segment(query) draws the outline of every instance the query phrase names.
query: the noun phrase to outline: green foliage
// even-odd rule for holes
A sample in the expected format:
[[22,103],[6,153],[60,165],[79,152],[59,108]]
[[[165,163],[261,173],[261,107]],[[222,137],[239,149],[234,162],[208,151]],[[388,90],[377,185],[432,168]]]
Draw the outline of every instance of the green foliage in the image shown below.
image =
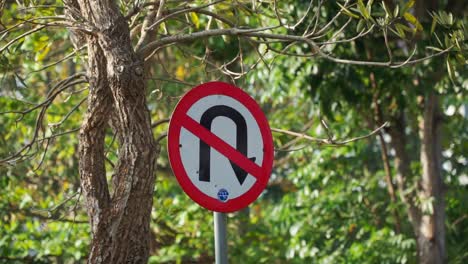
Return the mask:
[[[248,41],[231,36],[221,36],[167,47],[154,56],[148,79],[148,104],[154,123],[168,117],[182,94],[198,83],[219,79],[236,83],[259,101],[272,127],[301,132],[316,138],[347,139],[367,134],[378,125],[374,112],[377,100],[385,120],[404,111],[408,118],[405,132],[410,139],[406,147],[410,153],[418,153],[419,146],[417,122],[421,111],[420,98],[434,89],[442,96],[442,108],[445,112],[443,134],[443,170],[447,193],[447,245],[450,264],[467,262],[468,234],[466,175],[467,131],[466,28],[462,21],[443,11],[432,12],[432,22],[428,25],[418,20],[411,12],[416,1],[406,1],[391,8],[382,2],[360,1],[328,1],[319,12],[319,22],[328,21],[340,11],[348,17],[339,17],[322,35],[329,40],[339,35],[347,40],[368,31],[365,37],[342,43],[332,43],[324,47],[324,52],[351,59],[367,58],[372,61],[405,61],[412,53],[415,58],[455,47],[447,56],[407,67],[394,69],[338,64],[322,58],[296,57],[271,53],[276,50],[302,55],[311,53],[310,47],[299,43]],[[338,148],[274,133],[275,166],[268,188],[249,209],[229,215],[229,250],[231,263],[416,263],[416,244],[403,202],[392,202],[388,195],[381,155],[381,147],[373,136]],[[80,194],[77,149],[77,132],[86,109],[86,85],[80,84],[57,97],[48,109],[37,139],[23,159],[0,164],[0,263],[82,263],[88,254],[90,236],[84,202]],[[69,41],[70,33],[61,27],[51,31],[40,31],[22,38],[0,53],[0,112],[23,111],[43,101],[56,83],[70,75],[84,70],[85,50],[75,52]],[[152,216],[151,263],[213,263],[213,241],[212,214],[196,205],[184,194],[173,176],[168,161],[165,140],[162,138]],[[271,1],[230,1],[211,6],[211,10],[242,28],[278,25]],[[40,108],[27,113],[0,113],[0,160],[31,142]],[[160,25],[161,32],[182,30],[189,26],[191,32],[226,28],[228,24],[191,11],[185,18],[166,21]],[[35,1],[10,2],[3,11],[2,22],[6,28],[14,26],[17,18],[63,15],[63,8],[24,9]],[[278,12],[292,24],[304,15],[309,1],[276,1]],[[106,136],[107,169],[109,181],[118,150],[114,135],[109,130]],[[310,15],[300,25],[276,29],[276,33],[291,34],[313,26]],[[410,179],[409,191],[415,186],[421,171],[419,155],[410,156],[414,179]],[[224,73],[241,71],[251,67],[255,69],[240,79]],[[158,139],[167,129],[167,122],[152,129]],[[394,209],[400,214],[401,232],[396,233]],[[133,10],[131,1],[121,1],[121,11]],[[8,39],[19,37],[25,30],[13,30]],[[61,1],[45,1],[44,5],[62,5]],[[349,20],[350,25],[342,33],[337,30]],[[177,4],[167,0],[170,10],[177,10]],[[386,38],[400,37],[405,40],[384,42]],[[7,38],[1,38],[0,47],[8,44]],[[57,61],[70,54],[70,58],[61,62]],[[135,21],[141,21],[144,17],[136,16]],[[192,1],[197,5],[207,1]],[[28,25],[26,31],[35,27]]]

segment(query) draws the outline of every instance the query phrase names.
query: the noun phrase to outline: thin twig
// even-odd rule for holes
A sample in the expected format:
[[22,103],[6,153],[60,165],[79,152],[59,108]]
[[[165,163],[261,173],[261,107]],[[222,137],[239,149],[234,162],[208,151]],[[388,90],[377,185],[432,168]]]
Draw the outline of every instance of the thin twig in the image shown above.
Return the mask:
[[158,27],[159,25],[160,24],[165,21],[172,17],[182,14],[188,13],[191,12],[204,8],[217,4],[221,2],[223,2],[226,0],[218,0],[204,5],[193,7],[177,11],[171,12],[167,15],[157,20],[155,23],[148,27],[149,30],[151,30]]
[[27,79],[27,78],[30,74],[39,72],[48,68],[56,65],[66,60],[67,60],[77,53],[79,51],[80,51],[86,47],[86,45],[80,48],[75,50],[69,54],[59,60],[46,65],[40,69],[31,71],[25,74],[25,79]]
[[39,26],[20,35],[10,41],[4,46],[1,48],[0,49],[0,53],[1,53],[6,49],[19,40],[29,35],[41,30],[45,28],[47,26]]
[[[41,110],[36,119],[34,132],[32,138],[30,142],[26,144],[13,154],[5,158],[0,159],[0,164],[4,163],[8,163],[8,162],[13,160],[17,160],[28,153],[37,139],[39,134],[39,131],[42,127],[42,122],[48,108],[52,103],[55,98],[63,91],[77,84],[83,83],[86,81],[81,80],[73,82],[72,81],[78,75],[73,75],[66,79],[61,81],[53,88],[51,90],[56,92],[48,95],[48,99],[43,103],[40,104]],[[25,111],[19,112],[24,116],[25,114],[30,112],[38,108],[33,106],[33,108]],[[22,154],[25,150],[27,153]]]
[[166,137],[167,137],[167,131],[162,133],[161,133],[155,140],[158,145],[160,141]]
[[45,159],[45,157],[47,153],[49,147],[50,141],[50,139],[46,140],[46,146],[44,150],[43,154],[39,163],[36,167],[36,168],[33,169],[33,171],[37,171],[42,165]]
[[386,126],[387,126],[388,122],[385,122],[384,124],[377,128],[369,134],[353,138],[346,140],[341,141],[331,140],[328,138],[318,138],[312,137],[303,133],[299,133],[287,130],[275,128],[270,128],[274,132],[281,133],[298,137],[302,139],[304,139],[320,144],[328,145],[333,146],[340,146],[353,142],[367,138],[373,136]]
[[85,97],[66,114],[59,122],[53,123],[48,124],[49,127],[54,127],[54,128],[58,127],[64,123],[71,115],[74,112],[87,100],[87,97]]
[[151,125],[152,128],[155,128],[162,124],[167,123],[171,120],[168,118],[165,119],[163,119],[159,120]]
[[233,28],[225,29],[215,29],[183,35],[176,35],[165,37],[150,43],[143,47],[140,51],[141,54],[145,54],[154,49],[170,43],[177,43],[216,36],[236,36],[255,37],[267,39],[276,40],[304,42],[310,45],[313,52],[316,52],[318,56],[331,61],[344,64],[348,64],[368,66],[374,66],[396,68],[410,65],[439,56],[448,52],[454,47],[452,45],[446,49],[434,54],[426,56],[422,58],[413,60],[407,60],[403,62],[392,63],[386,62],[365,61],[344,59],[334,57],[323,52],[318,44],[312,40],[306,37],[293,35],[279,34],[260,32],[263,31],[270,30],[276,27],[266,27],[268,28],[246,29]]

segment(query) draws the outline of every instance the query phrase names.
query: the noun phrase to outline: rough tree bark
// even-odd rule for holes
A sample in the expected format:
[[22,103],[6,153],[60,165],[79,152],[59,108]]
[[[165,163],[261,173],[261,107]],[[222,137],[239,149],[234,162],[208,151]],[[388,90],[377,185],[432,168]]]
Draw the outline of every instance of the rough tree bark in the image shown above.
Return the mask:
[[[150,216],[152,205],[152,196],[154,188],[156,149],[151,127],[150,117],[145,98],[144,66],[141,59],[137,57],[131,45],[129,27],[114,1],[108,0],[70,0],[65,2],[73,15],[77,12],[91,30],[85,35],[88,46],[88,75],[89,81],[88,110],[80,131],[79,168],[82,188],[85,198],[92,231],[92,240],[88,263],[146,263],[149,257]],[[105,130],[110,124],[119,141],[118,162],[114,170],[110,189],[106,178],[104,148]]]

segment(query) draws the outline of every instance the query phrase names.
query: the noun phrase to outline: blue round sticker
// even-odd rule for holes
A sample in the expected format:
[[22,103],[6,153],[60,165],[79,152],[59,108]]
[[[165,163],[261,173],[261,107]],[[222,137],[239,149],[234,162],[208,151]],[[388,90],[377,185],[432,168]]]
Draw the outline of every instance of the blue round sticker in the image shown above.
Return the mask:
[[227,201],[229,194],[227,190],[223,188],[219,190],[217,194],[219,200],[223,202]]

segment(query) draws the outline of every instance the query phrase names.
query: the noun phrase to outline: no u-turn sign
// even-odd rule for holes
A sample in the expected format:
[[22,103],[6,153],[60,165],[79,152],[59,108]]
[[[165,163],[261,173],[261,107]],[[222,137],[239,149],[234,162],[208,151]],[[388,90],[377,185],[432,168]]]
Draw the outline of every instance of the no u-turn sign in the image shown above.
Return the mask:
[[267,185],[273,164],[273,145],[271,133],[268,122],[258,104],[247,94],[240,89],[227,83],[217,82],[211,82],[197,86],[184,95],[174,110],[169,127],[168,136],[168,147],[170,163],[178,182],[191,199],[209,210],[220,212],[231,212],[239,210],[247,206],[257,198]]

